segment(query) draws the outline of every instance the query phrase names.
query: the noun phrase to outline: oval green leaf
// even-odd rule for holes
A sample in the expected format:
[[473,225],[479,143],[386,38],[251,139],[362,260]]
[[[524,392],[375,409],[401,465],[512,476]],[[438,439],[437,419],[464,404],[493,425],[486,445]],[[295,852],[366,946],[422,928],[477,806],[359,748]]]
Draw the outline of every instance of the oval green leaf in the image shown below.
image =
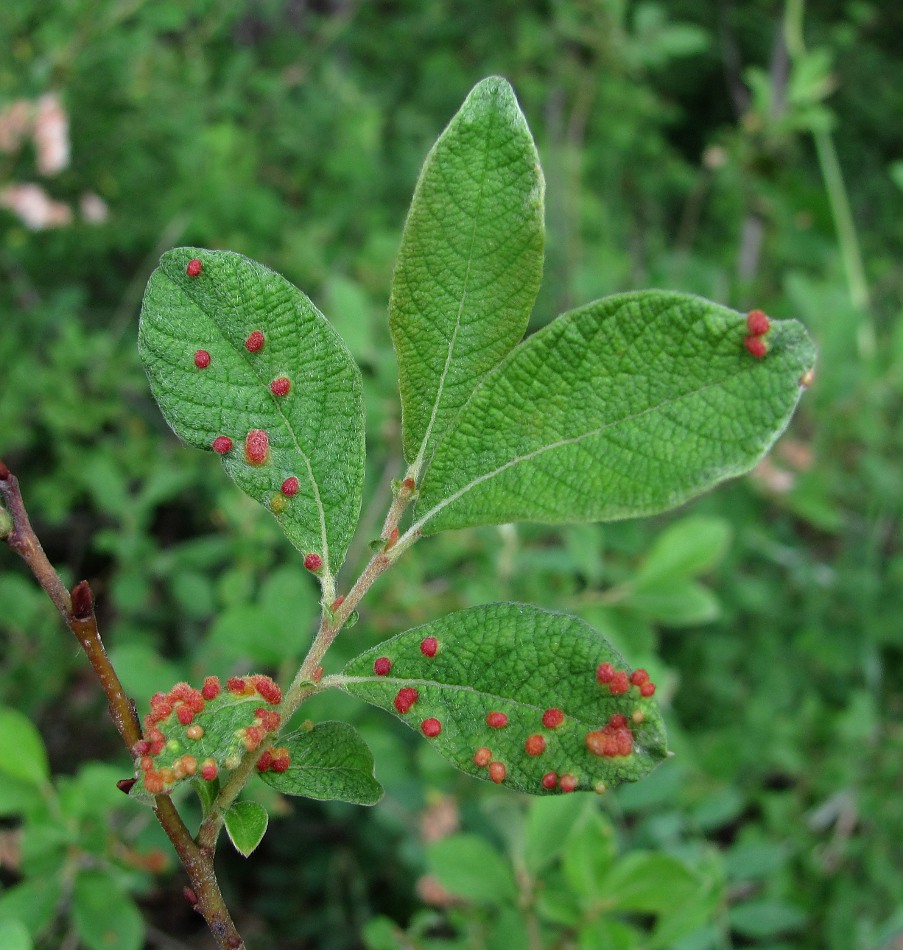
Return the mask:
[[[603,662],[629,674],[631,669],[598,632],[578,618],[521,604],[501,603],[470,608],[400,634],[352,660],[332,682],[353,695],[393,713],[413,729],[424,734],[442,755],[468,774],[534,794],[559,794],[568,789],[559,783],[548,789],[541,781],[548,772],[574,777],[573,790],[600,790],[643,777],[667,755],[664,725],[655,701],[641,696],[637,686],[618,696],[596,680],[596,667]],[[608,728],[613,716],[625,716],[632,736],[630,753],[607,756],[589,751],[587,735]],[[558,725],[546,725],[546,710],[559,710],[564,716]],[[478,749],[489,749],[492,760],[474,760]],[[490,761],[504,766],[504,772],[491,768]]]
[[225,826],[229,837],[233,845],[242,856],[247,857],[257,848],[267,829],[268,823],[268,814],[265,808],[257,802],[249,801],[240,801],[235,803],[229,808],[224,817]]
[[[246,493],[265,506],[274,516],[291,542],[301,551],[322,557],[324,579],[330,579],[341,563],[359,515],[364,467],[363,404],[361,374],[339,335],[305,295],[279,275],[260,264],[231,252],[179,247],[164,254],[147,287],[141,312],[139,351],[155,397],[169,425],[186,443],[210,451],[216,438],[227,437],[232,447],[221,456],[226,471]],[[193,277],[186,273],[188,262],[200,260],[202,271]],[[197,351],[209,353],[209,364],[200,367],[194,362]],[[287,479],[297,479],[293,494],[281,490]],[[267,444],[252,435],[265,431]]]
[[49,767],[45,746],[38,730],[29,718],[17,710],[0,706],[0,775],[38,786],[49,779]]
[[744,349],[745,316],[692,295],[650,291],[613,296],[564,315],[526,340],[480,384],[437,449],[421,486],[414,526],[426,535],[452,528],[526,520],[547,523],[603,521],[657,513],[676,506],[726,478],[743,473],[756,464],[787,425],[803,388],[802,379],[814,364],[815,350],[803,327],[795,321],[772,321],[766,357],[757,359]]
[[419,179],[404,230],[390,296],[390,327],[399,365],[405,455],[415,479],[425,459],[483,375],[494,366],[521,340],[541,281],[544,237],[543,210],[544,183],[535,145],[510,85],[503,79],[491,76],[476,86],[429,153]]
[[259,776],[264,782],[283,794],[301,796],[319,800],[337,800],[362,805],[374,805],[382,798],[383,788],[374,776],[374,761],[372,753],[359,733],[349,724],[337,720],[317,724],[310,730],[301,730],[278,739],[279,745],[287,748],[290,756],[290,765],[285,772],[266,771]]

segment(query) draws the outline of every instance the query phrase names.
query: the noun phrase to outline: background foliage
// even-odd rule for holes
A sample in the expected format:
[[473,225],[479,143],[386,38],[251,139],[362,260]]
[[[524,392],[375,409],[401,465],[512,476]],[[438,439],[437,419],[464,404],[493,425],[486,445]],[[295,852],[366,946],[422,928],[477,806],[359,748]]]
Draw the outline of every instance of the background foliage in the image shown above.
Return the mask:
[[[773,457],[752,477],[722,488],[673,517],[601,527],[470,529],[426,542],[377,588],[356,628],[337,642],[335,664],[396,631],[489,599],[523,600],[573,611],[594,624],[661,685],[675,757],[642,783],[602,798],[582,796],[532,804],[457,774],[389,718],[344,696],[318,698],[312,718],[350,717],[372,745],[388,798],[372,811],[261,794],[282,813],[250,862],[222,849],[223,886],[252,945],[290,947],[467,947],[892,948],[903,932],[901,755],[903,559],[900,543],[903,382],[903,133],[898,122],[903,12],[888,3],[833,0],[813,6],[787,48],[781,43],[783,18],[797,25],[798,3],[599,0],[456,2],[81,0],[53,5],[17,0],[0,8],[0,109],[55,92],[69,117],[70,162],[50,171],[29,139],[0,146],[0,363],[0,453],[20,477],[41,538],[69,581],[89,577],[99,597],[103,634],[139,704],[177,680],[258,668],[285,677],[312,631],[317,593],[275,525],[221,476],[215,458],[183,449],[163,423],[137,362],[135,338],[141,291],[162,250],[177,243],[231,249],[263,261],[306,290],[342,333],[365,370],[369,495],[401,472],[396,379],[385,304],[405,211],[425,151],[476,80],[495,71],[511,79],[535,135],[547,177],[548,254],[534,328],[571,305],[616,291],[661,285],[805,320],[821,349],[818,381]],[[4,947],[70,947],[208,946],[160,832],[113,787],[131,769],[86,669],[44,598],[6,549],[0,551],[0,705],[28,714],[39,735],[6,711],[0,733],[0,939]],[[10,206],[9,186],[33,182],[71,210],[67,225],[32,230]],[[379,488],[349,560],[359,566],[387,501]],[[846,193],[854,226],[842,226]]]

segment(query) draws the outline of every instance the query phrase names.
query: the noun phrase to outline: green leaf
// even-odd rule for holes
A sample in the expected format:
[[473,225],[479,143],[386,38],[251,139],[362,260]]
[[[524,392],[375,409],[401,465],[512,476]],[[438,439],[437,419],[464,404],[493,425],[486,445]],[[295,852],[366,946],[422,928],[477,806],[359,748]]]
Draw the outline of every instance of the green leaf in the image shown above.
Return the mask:
[[745,937],[761,940],[774,937],[782,933],[800,930],[807,922],[807,915],[795,905],[781,900],[762,898],[741,903],[730,908],[729,919],[731,928]]
[[20,920],[11,920],[0,921],[0,946],[7,950],[33,950],[33,944],[27,928]]
[[265,833],[268,825],[268,814],[266,809],[257,802],[249,801],[240,801],[233,804],[225,814],[225,826],[230,839],[237,851],[245,857],[249,857],[252,852],[257,848]]
[[[185,442],[208,451],[217,437],[227,436],[233,447],[221,457],[226,471],[245,492],[269,509],[291,542],[301,551],[320,554],[325,582],[340,567],[360,511],[364,463],[362,384],[359,369],[336,332],[305,295],[278,274],[235,253],[179,247],[164,254],[146,289],[139,331],[139,350],[154,394],[168,423]],[[266,431],[269,448],[264,461],[253,465],[245,451],[248,432]],[[290,381],[290,392],[281,396],[271,393],[270,382],[284,377]],[[255,330],[263,333],[263,346],[251,353],[244,343]],[[203,271],[196,277],[188,277],[185,267],[192,258],[202,261]],[[280,488],[290,476],[299,480],[296,494],[287,497]],[[195,352],[208,351],[211,360],[205,369],[195,366]]]
[[669,579],[656,585],[633,591],[623,602],[644,616],[660,621],[672,627],[687,626],[711,622],[720,616],[720,605],[718,599],[710,590],[695,582],[679,579]]
[[383,789],[374,776],[374,762],[372,753],[359,733],[349,724],[337,721],[318,723],[310,730],[302,730],[280,738],[280,743],[290,753],[290,765],[285,772],[268,771],[259,774],[263,781],[283,794],[301,796],[321,800],[338,800],[361,805],[374,805],[382,798]]
[[585,815],[567,838],[562,863],[562,869],[572,891],[585,902],[592,902],[598,898],[601,882],[615,859],[617,848],[614,829],[606,816],[592,812]]
[[50,876],[44,875],[40,878],[30,879],[7,889],[0,893],[0,923],[12,920],[17,920],[24,924],[32,937],[36,936],[48,926],[54,918],[62,898],[62,886],[58,875]]
[[511,88],[503,78],[490,77],[477,85],[429,153],[418,181],[399,252],[390,299],[390,327],[399,365],[405,455],[414,478],[479,380],[514,347],[523,335],[541,281],[544,235],[543,212],[544,184],[536,148]]
[[[169,792],[178,785],[190,781],[213,782],[220,772],[235,769],[246,752],[258,747],[268,734],[279,728],[278,702],[282,701],[278,688],[269,677],[253,674],[243,677],[231,678],[219,693],[206,700],[185,684],[177,684],[168,695],[156,694],[151,703],[151,723],[145,722],[144,738],[135,750],[138,781],[129,794],[138,799]],[[190,710],[196,701],[195,711],[182,722],[179,715]],[[202,801],[207,808],[206,796],[199,792]],[[205,774],[205,767],[211,768],[210,775]],[[278,700],[271,703],[267,697]]]
[[690,578],[711,570],[725,554],[731,539],[731,526],[725,519],[707,516],[689,516],[671,525],[656,538],[655,542],[641,564],[632,583],[634,589],[642,589],[654,585],[663,580],[673,578]]
[[123,889],[115,875],[100,871],[85,871],[78,875],[75,883],[73,897],[72,918],[81,941],[90,950],[139,950],[143,945],[144,925],[142,917],[134,902]]
[[[546,789],[541,780],[549,772],[573,777],[575,788],[599,791],[645,775],[667,755],[664,728],[657,705],[632,686],[623,695],[613,695],[608,686],[597,683],[596,668],[602,662],[629,673],[625,662],[593,627],[576,618],[521,604],[478,605],[398,635],[353,659],[333,682],[357,697],[391,712],[418,732],[422,732],[443,756],[468,774],[535,794],[561,794],[561,785]],[[614,715],[626,716],[632,735],[632,752],[611,757],[590,752],[586,736],[608,727]],[[543,724],[546,710],[561,710],[565,719],[556,727]],[[479,749],[489,749],[493,765],[473,760]],[[504,714],[504,724],[497,715],[488,720],[489,713]]]
[[427,860],[430,873],[434,875],[442,886],[456,896],[477,904],[498,905],[517,899],[517,887],[510,866],[497,851],[483,839],[475,835],[456,834],[431,844],[427,851]]
[[684,863],[669,855],[658,853],[631,852],[617,862],[599,885],[599,893],[620,910],[647,913],[662,913],[678,909],[691,899],[700,888],[701,882]]
[[527,869],[534,875],[559,855],[565,847],[569,832],[582,815],[581,809],[576,807],[571,799],[563,797],[537,799],[531,803],[524,833],[524,858]]
[[36,785],[44,784],[49,778],[49,769],[46,750],[40,734],[30,719],[17,710],[0,706],[0,774]]
[[746,471],[756,464],[787,424],[801,393],[801,377],[814,365],[815,349],[801,325],[794,321],[772,322],[766,357],[757,359],[744,349],[745,317],[691,295],[650,291],[610,297],[564,315],[523,342],[509,357],[483,380],[436,451],[419,491],[415,527],[427,535],[451,528],[525,520],[552,523],[609,520],[657,513],[679,504],[726,478]]

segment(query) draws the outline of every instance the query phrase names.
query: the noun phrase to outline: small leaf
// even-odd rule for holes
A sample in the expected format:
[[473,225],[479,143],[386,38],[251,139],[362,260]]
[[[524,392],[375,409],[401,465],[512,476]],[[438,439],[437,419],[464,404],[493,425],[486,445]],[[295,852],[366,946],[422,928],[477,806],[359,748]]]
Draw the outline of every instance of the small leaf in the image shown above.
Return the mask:
[[671,579],[653,586],[632,592],[625,598],[624,603],[643,616],[657,620],[671,627],[689,626],[711,622],[720,616],[720,605],[716,596],[707,588],[693,581],[678,579]]
[[359,733],[349,723],[330,721],[316,724],[311,731],[302,730],[280,738],[280,742],[288,751],[291,760],[288,769],[282,772],[268,771],[259,774],[262,780],[281,793],[321,800],[338,800],[361,805],[374,805],[382,798],[383,789],[374,776],[374,762],[372,753]]
[[517,898],[517,888],[511,868],[498,852],[483,839],[475,835],[457,834],[434,842],[427,850],[428,869],[438,880],[440,884],[454,895],[480,905],[500,905],[511,901]]
[[705,516],[689,516],[670,525],[657,537],[652,547],[641,563],[633,582],[634,589],[647,588],[667,578],[690,578],[711,570],[723,557],[729,545],[731,537],[731,526],[725,519]]
[[[188,781],[213,783],[222,771],[229,771],[237,767],[245,753],[256,749],[268,735],[280,729],[280,718],[277,709],[282,696],[275,683],[267,676],[252,674],[242,677],[231,677],[223,690],[215,677],[208,677],[202,690],[193,689],[184,683],[177,684],[168,694],[157,693],[151,700],[151,713],[145,717],[144,737],[133,749],[136,759],[138,783],[131,789],[130,796],[140,799],[169,792],[178,785]],[[198,790],[204,808],[209,807],[209,794]]]
[[[577,789],[601,791],[625,781],[638,780],[666,756],[664,727],[656,704],[627,681],[629,671],[624,661],[596,630],[577,618],[521,604],[490,604],[461,611],[398,635],[350,661],[335,684],[370,703],[392,712],[429,740],[444,757],[469,774],[535,794],[556,794]],[[609,664],[624,680],[624,692],[613,692],[614,683],[599,683],[596,671],[600,664]],[[618,752],[605,741],[623,726],[625,746]],[[557,778],[545,785],[542,779],[551,774]]]
[[72,919],[81,941],[90,950],[139,950],[143,945],[144,925],[142,917],[134,902],[123,889],[117,877],[107,872],[90,870],[80,873],[75,882],[73,894]]
[[265,833],[268,825],[268,814],[265,808],[256,802],[250,801],[240,801],[233,804],[225,814],[225,826],[230,839],[237,851],[245,857],[249,857],[252,852],[257,848]]
[[719,482],[753,468],[787,424],[802,391],[801,378],[814,364],[815,350],[800,323],[772,321],[766,357],[757,360],[744,348],[746,325],[743,315],[690,295],[650,291],[610,297],[564,315],[523,342],[479,385],[438,447],[420,487],[415,526],[427,535],[451,528],[525,520],[552,523],[610,520],[652,514],[674,507]]
[[619,910],[647,913],[665,913],[678,909],[693,898],[702,885],[701,881],[686,864],[666,854],[638,852],[631,852],[618,861],[599,885],[599,893],[604,895]]
[[33,944],[27,928],[21,921],[9,919],[0,922],[0,946],[7,950],[33,950]]
[[41,785],[49,779],[49,769],[46,750],[40,734],[30,719],[17,710],[0,706],[0,774],[35,785]]
[[[331,577],[341,564],[360,511],[364,461],[362,385],[359,369],[336,332],[305,295],[278,274],[235,253],[179,247],[164,254],[146,289],[139,331],[139,351],[154,394],[168,423],[187,443],[209,451],[217,439],[225,470],[245,492],[269,509],[289,539],[300,551],[322,557],[324,578]],[[201,273],[190,277],[185,269],[191,260],[201,261]]]
[[415,475],[481,377],[499,362],[522,337],[541,281],[544,234],[543,213],[544,184],[535,145],[510,85],[502,78],[492,77],[478,83],[429,153],[418,181],[399,252],[390,299],[390,326],[399,364],[405,454]]
[[55,875],[45,874],[38,878],[28,879],[5,890],[0,894],[0,922],[14,920],[22,923],[33,938],[42,932],[53,920],[62,897],[62,886],[59,874]]

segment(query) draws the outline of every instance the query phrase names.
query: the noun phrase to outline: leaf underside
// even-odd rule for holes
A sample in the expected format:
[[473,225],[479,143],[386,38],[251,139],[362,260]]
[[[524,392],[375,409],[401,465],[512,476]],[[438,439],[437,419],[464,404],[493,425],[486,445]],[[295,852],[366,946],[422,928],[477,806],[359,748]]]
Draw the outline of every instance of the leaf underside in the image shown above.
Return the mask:
[[802,391],[801,378],[814,365],[815,350],[803,327],[795,321],[773,321],[767,338],[768,354],[759,360],[744,348],[745,316],[692,295],[649,290],[610,297],[568,313],[524,341],[482,381],[435,452],[420,489],[415,519],[426,535],[451,528],[525,520],[547,523],[602,521],[657,513],[676,506],[724,479],[752,469],[786,426]]
[[[338,687],[393,714],[420,733],[428,720],[437,720],[442,730],[428,741],[458,768],[483,780],[491,777],[488,766],[473,761],[478,749],[485,748],[505,767],[503,785],[534,794],[561,794],[562,787],[546,788],[541,779],[550,772],[575,777],[577,789],[597,791],[643,777],[666,756],[666,736],[656,701],[641,697],[636,686],[617,696],[595,679],[600,662],[630,672],[624,661],[596,630],[577,618],[522,604],[501,603],[470,608],[400,634],[353,659],[336,679]],[[616,715],[625,715],[632,731],[633,747],[630,754],[611,757],[594,754],[587,746],[586,734],[605,728]],[[415,689],[418,697],[404,714],[394,705],[401,690]],[[565,721],[551,729],[542,723],[547,709],[559,709]],[[527,743],[531,736],[541,736],[544,748],[539,754],[527,754]],[[502,728],[491,727],[486,720],[490,713],[503,713],[508,720]],[[428,637],[437,639],[435,656],[425,655],[421,646]],[[374,671],[377,659],[389,659],[392,668],[383,676]]]
[[[232,252],[179,247],[164,254],[146,289],[139,331],[139,350],[154,394],[169,425],[186,443],[210,451],[215,438],[226,435],[234,445],[222,458],[226,471],[246,493],[270,510],[291,542],[301,551],[320,554],[327,574],[339,569],[360,511],[364,464],[363,404],[360,372],[340,337],[307,297],[274,271]],[[269,449],[264,462],[257,464],[244,451],[249,431],[266,431]],[[286,395],[274,395],[269,384],[284,377],[291,387]],[[263,346],[252,352],[244,344],[256,330],[263,334]],[[203,369],[194,365],[197,350],[209,352],[211,362]],[[193,258],[202,262],[200,275],[188,277],[186,267]],[[290,495],[281,490],[285,480],[297,478],[297,493]]]
[[417,184],[399,252],[390,299],[390,327],[399,365],[405,457],[418,468],[478,382],[522,337],[541,281],[544,234],[543,211],[544,182],[535,145],[510,85],[504,80],[493,76],[477,85],[429,153]]

